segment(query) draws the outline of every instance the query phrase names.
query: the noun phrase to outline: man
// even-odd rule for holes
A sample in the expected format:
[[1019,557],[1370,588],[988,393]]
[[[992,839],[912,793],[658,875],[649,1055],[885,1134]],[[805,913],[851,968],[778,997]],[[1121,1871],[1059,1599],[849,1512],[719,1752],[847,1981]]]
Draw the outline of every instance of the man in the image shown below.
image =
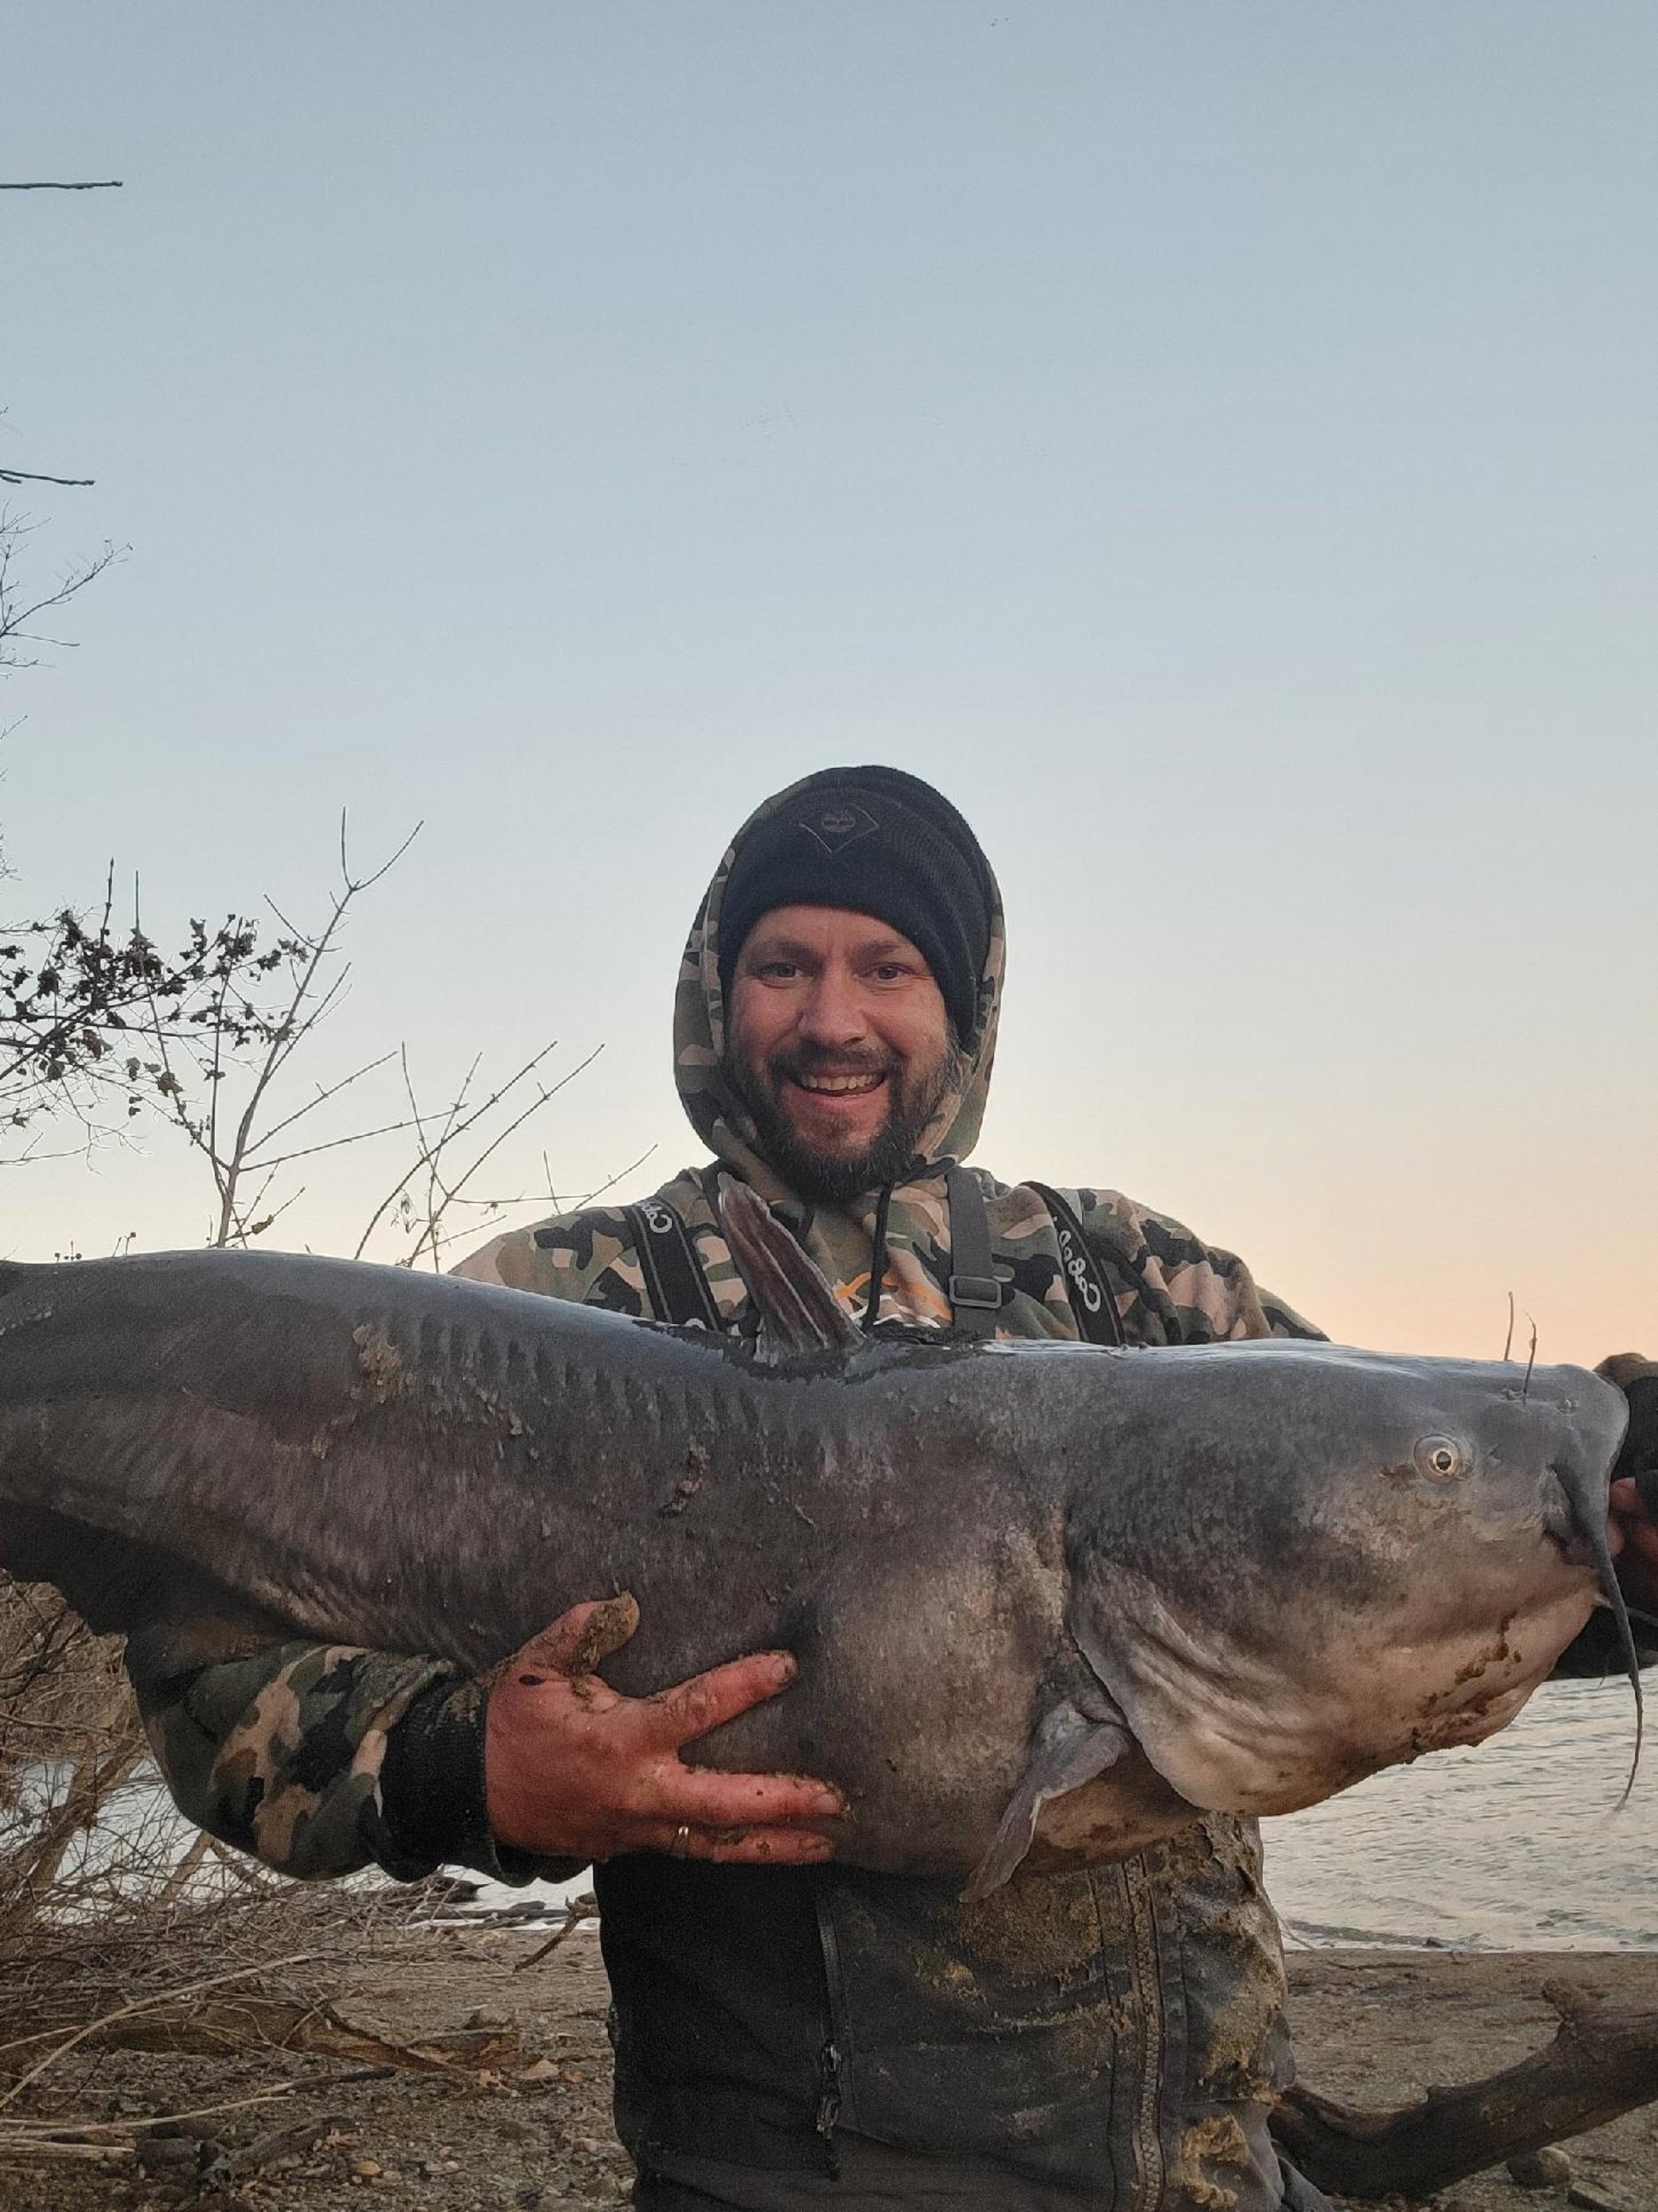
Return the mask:
[[[594,1861],[615,2009],[617,2126],[642,2170],[636,2201],[654,2212],[963,2205],[1006,2212],[1163,2212],[1199,2205],[1256,2212],[1322,2201],[1278,2164],[1266,2119],[1289,2069],[1278,1936],[1250,1825],[1212,1816],[1129,1863],[1018,1883],[969,1908],[954,1886],[833,1866],[834,1794],[807,1778],[693,1772],[679,1747],[789,1680],[786,1654],[750,1655],[652,1702],[620,1699],[592,1673],[591,1607],[578,1607],[484,1686],[425,1658],[302,1648],[216,1657],[174,1638],[140,1639],[131,1660],[161,1763],[191,1817],[290,1873],[333,1874],[373,1860],[404,1876],[455,1861],[524,1878]],[[1317,1332],[1257,1287],[1242,1263],[1116,1194],[1005,1186],[959,1168],[977,1134],[993,1055],[1003,950],[1000,898],[968,825],[930,786],[895,770],[866,767],[813,776],[763,805],[733,841],[697,916],[680,974],[674,1024],[680,1095],[720,1168],[745,1178],[787,1222],[860,1321],[1155,1346]],[[499,1240],[462,1271],[619,1311],[742,1331],[754,1316],[718,1226],[712,1169],[687,1171],[639,1207],[592,1207]],[[1658,1367],[1622,1365],[1641,1436],[1658,1453]]]

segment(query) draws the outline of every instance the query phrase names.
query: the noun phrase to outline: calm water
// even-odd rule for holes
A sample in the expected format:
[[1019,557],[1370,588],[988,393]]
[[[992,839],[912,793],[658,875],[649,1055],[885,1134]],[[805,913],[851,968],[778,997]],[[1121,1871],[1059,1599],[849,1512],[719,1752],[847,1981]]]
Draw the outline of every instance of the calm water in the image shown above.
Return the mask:
[[1566,1682],[1543,1686],[1514,1726],[1480,1746],[1431,1754],[1410,1767],[1390,1770],[1307,1812],[1264,1823],[1269,1888],[1293,1943],[1433,1942],[1477,1948],[1658,1948],[1658,1673],[1648,1674],[1654,1730],[1629,1803],[1617,1811],[1633,1743],[1633,1703],[1628,1683]]
[[[1425,1943],[1484,1949],[1535,1947],[1658,1949],[1658,1670],[1655,1670],[1653,1744],[1627,1806],[1617,1810],[1633,1742],[1632,1702],[1627,1684],[1572,1683],[1546,1685],[1512,1727],[1479,1747],[1431,1754],[1411,1767],[1391,1770],[1307,1812],[1264,1823],[1269,1886],[1292,1943]],[[539,1898],[549,1905],[587,1886],[585,1881],[516,1891],[486,1883],[479,1904],[500,1909]],[[164,1801],[155,1785],[137,1782],[125,1793],[118,1827],[128,1831],[159,1817]],[[81,1864],[98,1865],[109,1846],[94,1836]],[[179,1823],[175,1848],[182,1849],[187,1833]]]

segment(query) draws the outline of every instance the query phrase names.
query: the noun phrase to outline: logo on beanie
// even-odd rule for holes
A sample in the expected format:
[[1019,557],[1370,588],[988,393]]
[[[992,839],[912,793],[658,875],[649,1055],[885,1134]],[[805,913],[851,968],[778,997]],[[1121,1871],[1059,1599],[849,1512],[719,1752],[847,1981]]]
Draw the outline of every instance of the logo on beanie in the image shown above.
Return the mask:
[[799,826],[832,858],[860,839],[877,832],[878,824],[862,805],[844,802],[830,806],[815,817],[802,821]]

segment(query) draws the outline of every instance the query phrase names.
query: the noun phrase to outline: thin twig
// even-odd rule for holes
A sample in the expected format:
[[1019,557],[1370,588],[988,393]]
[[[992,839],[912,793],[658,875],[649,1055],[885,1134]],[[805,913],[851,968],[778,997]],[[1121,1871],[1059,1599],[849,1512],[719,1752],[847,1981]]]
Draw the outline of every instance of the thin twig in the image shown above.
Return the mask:
[[47,2136],[22,2135],[15,2138],[8,2131],[0,2131],[0,2159],[9,2164],[22,2158],[34,2161],[55,2159],[108,2164],[131,2160],[136,2155],[131,2144],[81,2144],[57,2141]]
[[[446,1124],[441,1142],[446,1144],[464,1135],[528,1078],[558,1046],[556,1038],[541,1049],[462,1119]],[[431,1148],[423,1144],[416,1157],[371,1213],[351,1256],[360,1259],[374,1233],[421,1172],[430,1164]],[[591,1063],[602,1046],[589,1055],[546,1093],[548,1098]],[[405,1080],[408,1081],[405,1050]]]
[[[522,1205],[549,1203],[560,1211],[573,1211],[585,1207],[633,1176],[659,1148],[654,1142],[641,1155],[605,1178],[601,1184],[584,1192],[560,1194],[553,1187],[544,1153],[543,1164],[547,1189],[536,1192],[521,1191],[511,1195],[468,1199],[462,1203],[492,1214]],[[469,1234],[471,1230],[463,1230],[456,1234]]]
[[286,1152],[268,1156],[258,1150],[242,1162],[244,1171],[273,1170],[294,1161],[363,1142],[370,1138],[401,1132],[414,1125],[411,1121],[405,1119],[354,1131]]
[[339,829],[339,858],[343,890],[332,896],[331,918],[309,948],[283,1016],[276,1024],[272,1042],[256,1073],[238,1121],[230,1152],[223,1163],[220,1219],[215,1242],[229,1242],[235,1217],[235,1195],[237,1181],[256,1146],[252,1132],[267,1091],[301,1040],[312,1033],[339,998],[350,969],[335,977],[314,1004],[309,1004],[320,971],[354,898],[379,882],[408,849],[422,826],[418,822],[381,866],[361,878],[351,874],[347,842],[347,815],[342,810]]
[[459,1201],[465,1185],[519,1128],[586,1068],[591,1065],[603,1047],[597,1047],[555,1083],[540,1089],[535,1098],[490,1142],[452,1185],[439,1184],[443,1192],[443,1205],[428,1212],[427,1226],[409,1256],[408,1264],[413,1264],[430,1243],[435,1268],[437,1262],[435,1238],[447,1205]]
[[267,1145],[277,1136],[320,1106],[329,1102],[364,1077],[387,1065],[396,1055],[395,1051],[388,1051],[357,1069],[351,1074],[326,1087],[318,1086],[315,1096],[265,1130],[259,1141],[260,1149]]
[[599,1916],[597,1898],[592,1893],[585,1893],[568,1902],[563,1923],[547,1941],[515,1966],[514,1972],[521,1972],[539,1963],[561,1946],[580,1924]]
[[269,2085],[244,2095],[187,2109],[112,2120],[66,2119],[51,2121],[17,2120],[0,2120],[0,2128],[22,2132],[40,2129],[54,2133],[86,2135],[129,2133],[140,2130],[151,2133],[158,2126],[179,2125],[289,2096],[299,2084],[289,2081]]
[[415,1245],[411,1259],[416,1258],[437,1234],[446,1207],[460,1201],[465,1185],[508,1140],[596,1056],[597,1049],[556,1084],[540,1090],[535,1097],[485,1146],[451,1186],[438,1185],[443,1193],[443,1205],[429,1211],[427,1226]]

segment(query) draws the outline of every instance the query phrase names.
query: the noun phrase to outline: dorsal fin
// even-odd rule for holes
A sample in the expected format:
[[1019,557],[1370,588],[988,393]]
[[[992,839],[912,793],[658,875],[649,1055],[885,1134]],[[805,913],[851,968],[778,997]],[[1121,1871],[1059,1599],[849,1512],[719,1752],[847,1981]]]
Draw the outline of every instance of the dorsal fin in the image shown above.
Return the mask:
[[752,1189],[727,1176],[718,1182],[718,1216],[728,1246],[763,1320],[757,1354],[769,1361],[833,1353],[845,1356],[864,1343],[863,1334],[814,1263]]

